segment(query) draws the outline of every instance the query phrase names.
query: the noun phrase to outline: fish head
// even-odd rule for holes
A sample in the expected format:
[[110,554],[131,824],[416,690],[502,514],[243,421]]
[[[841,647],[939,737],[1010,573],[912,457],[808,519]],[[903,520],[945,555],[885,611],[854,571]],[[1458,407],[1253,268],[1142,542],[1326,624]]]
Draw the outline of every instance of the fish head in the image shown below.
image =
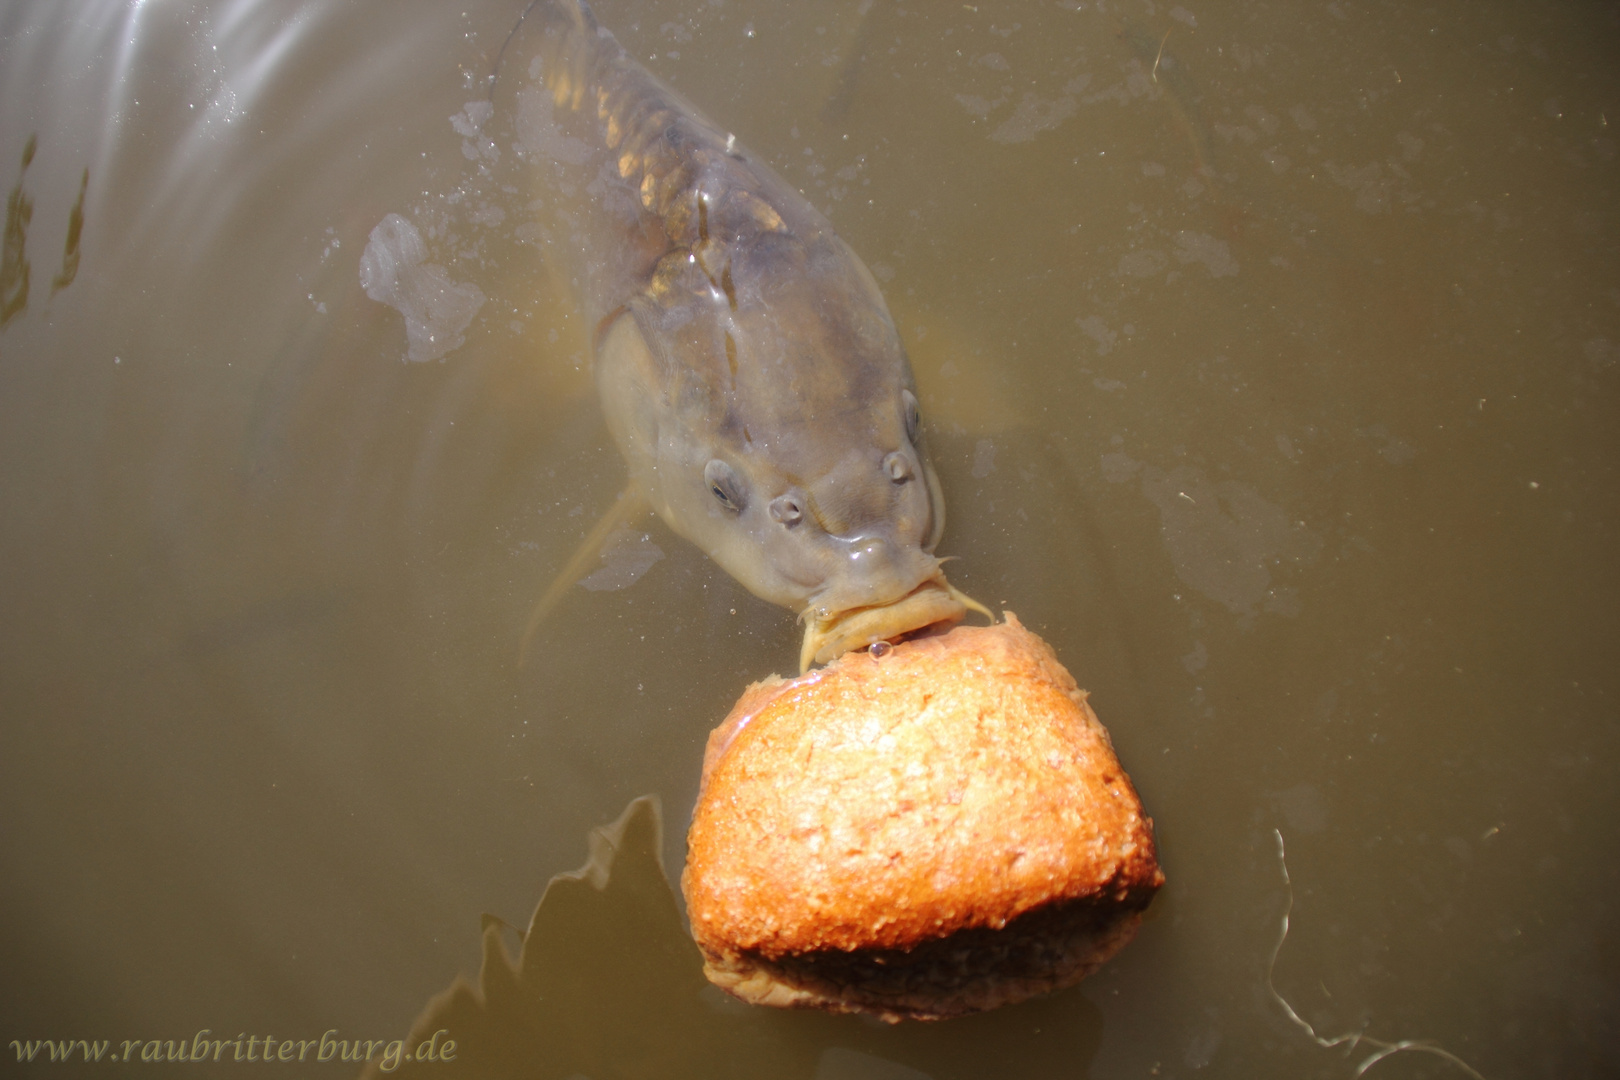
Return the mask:
[[[636,417],[614,425],[622,450],[660,515],[754,594],[799,612],[806,625],[803,664],[963,616],[966,608],[946,582],[934,551],[944,528],[944,503],[938,476],[929,460],[909,363],[876,284],[859,260],[830,231],[813,247],[795,238],[730,251],[722,271],[691,257],[684,272],[697,277],[667,291],[680,304],[644,304],[610,330],[598,350],[598,376],[608,417]],[[627,347],[616,334],[637,337]]]

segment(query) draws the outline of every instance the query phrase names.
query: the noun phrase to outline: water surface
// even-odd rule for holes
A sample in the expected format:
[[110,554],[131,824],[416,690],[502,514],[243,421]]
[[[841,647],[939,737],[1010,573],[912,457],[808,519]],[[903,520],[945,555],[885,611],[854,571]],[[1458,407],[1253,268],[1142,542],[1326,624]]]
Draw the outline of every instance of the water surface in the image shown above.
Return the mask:
[[[912,353],[948,506],[952,582],[1042,632],[1086,688],[1157,823],[1168,881],[1136,943],[1075,991],[955,1024],[882,1029],[848,1017],[738,1015],[675,962],[637,966],[646,926],[613,923],[595,936],[602,967],[697,1020],[600,1075],[750,1075],[756,1066],[803,1077],[1349,1076],[1380,1044],[1320,1046],[1340,1035],[1431,1040],[1484,1076],[1601,1076],[1620,1070],[1617,922],[1616,408],[1620,370],[1620,13],[1595,4],[792,3],[602,0],[597,13],[633,51],[805,191],[879,276]],[[748,681],[795,664],[799,629],[652,520],[619,537],[593,587],[573,589],[520,668],[516,649],[529,609],[624,480],[590,396],[579,317],[525,235],[523,176],[471,110],[518,7],[509,3],[52,3],[0,13],[0,183],[11,195],[0,300],[0,768],[5,1040],[191,1040],[196,1034],[401,1039],[431,997],[481,965],[480,914],[525,927],[549,877],[585,862],[585,835],[647,792],[662,797],[664,864],[678,869],[705,736]],[[483,302],[415,363],[403,315],[362,288],[361,255],[389,214],[418,230],[426,265]],[[569,1022],[586,1043],[624,1046],[640,1028],[630,1002],[606,993]],[[1371,1075],[1466,1076],[1450,1059],[1414,1050],[1377,1062]]]

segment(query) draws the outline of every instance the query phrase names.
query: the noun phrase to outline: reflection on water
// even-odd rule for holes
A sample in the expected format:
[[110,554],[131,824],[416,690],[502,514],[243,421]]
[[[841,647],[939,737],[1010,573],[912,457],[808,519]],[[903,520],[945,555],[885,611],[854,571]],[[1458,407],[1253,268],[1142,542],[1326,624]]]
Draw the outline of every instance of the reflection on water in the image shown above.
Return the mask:
[[[1620,22],[1602,5],[1199,4],[602,0],[597,13],[630,49],[805,192],[874,270],[912,353],[950,512],[941,552],[967,594],[1020,611],[1086,687],[1158,825],[1169,885],[1133,946],[1073,992],[959,1023],[871,1030],[848,1018],[728,1013],[674,960],[655,987],[693,1027],[668,1043],[741,1071],[752,1053],[806,1076],[1349,1076],[1356,1066],[1291,1022],[1269,985],[1319,1034],[1432,1040],[1486,1076],[1600,1076],[1620,1071],[1616,883],[1616,563],[1620,252]],[[523,228],[531,192],[487,157],[469,108],[518,12],[512,3],[50,0],[0,9],[0,185],[8,191],[0,365],[0,902],[8,1039],[191,1039],[197,1031],[401,1039],[426,1000],[480,963],[477,912],[521,923],[555,871],[578,864],[578,837],[650,790],[668,810],[661,861],[678,866],[705,736],[747,682],[793,665],[798,628],[650,519],[618,537],[537,630],[522,668],[516,650],[536,601],[624,484],[583,368],[588,333]],[[396,286],[433,268],[484,296],[448,353],[418,364],[401,311],[368,296],[359,271],[373,231],[395,214],[421,237]],[[591,932],[682,938],[650,871],[646,918],[599,910]],[[1398,1054],[1368,1075],[1464,1075],[1435,1055]],[[610,1048],[624,1024],[608,1007],[571,1035]],[[1290,935],[1266,978],[1288,900],[1273,830],[1288,837]],[[604,973],[642,962],[610,941],[597,949]]]
[[[993,1075],[1003,1052],[984,1038],[983,1022],[889,1027],[879,1022],[809,1013],[786,1013],[744,1005],[705,982],[700,954],[687,933],[661,862],[662,816],[655,796],[633,800],[614,825],[591,831],[589,860],[579,871],[558,875],[548,884],[513,960],[502,943],[505,923],[486,916],[481,971],[476,986],[461,979],[433,1000],[412,1026],[403,1046],[435,1052],[429,1060],[373,1060],[365,1075],[684,1077],[870,1078],[874,1080],[916,1080],[933,1075]],[[1080,1070],[1095,1050],[1099,1017],[1083,1000],[1062,996],[1005,1010],[1020,1024],[1056,1026],[1053,1037],[1030,1040],[1030,1068]],[[433,1040],[454,1035],[453,1061],[443,1061]]]

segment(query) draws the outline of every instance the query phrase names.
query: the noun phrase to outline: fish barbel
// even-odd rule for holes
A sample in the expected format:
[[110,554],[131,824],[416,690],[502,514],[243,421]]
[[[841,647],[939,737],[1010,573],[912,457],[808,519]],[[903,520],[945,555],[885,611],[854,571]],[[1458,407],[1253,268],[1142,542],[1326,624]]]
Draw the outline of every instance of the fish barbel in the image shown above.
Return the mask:
[[755,595],[796,611],[806,625],[800,667],[929,626],[960,621],[969,608],[991,614],[948,584],[934,551],[946,522],[940,482],[926,452],[910,365],[877,285],[864,265],[800,193],[632,59],[581,0],[535,0],[503,52],[496,83],[497,111],[509,109],[515,150],[542,174],[545,245],[574,285],[592,333],[593,373],[606,421],[631,473],[631,485],[676,533],[692,541]]

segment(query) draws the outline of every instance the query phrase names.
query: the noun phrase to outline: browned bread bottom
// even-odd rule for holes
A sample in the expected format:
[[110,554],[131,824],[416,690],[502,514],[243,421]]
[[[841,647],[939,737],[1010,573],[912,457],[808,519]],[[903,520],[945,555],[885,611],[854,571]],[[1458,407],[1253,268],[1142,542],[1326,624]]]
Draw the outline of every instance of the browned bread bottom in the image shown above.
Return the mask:
[[754,684],[710,739],[683,883],[692,927],[711,981],[746,1001],[867,1012],[889,1019],[948,1017],[978,1011],[1076,983],[1129,941],[1163,876],[1157,865],[1151,825],[1102,728],[1050,648],[1009,614],[1006,623],[909,641],[878,657],[858,652],[798,679]]

